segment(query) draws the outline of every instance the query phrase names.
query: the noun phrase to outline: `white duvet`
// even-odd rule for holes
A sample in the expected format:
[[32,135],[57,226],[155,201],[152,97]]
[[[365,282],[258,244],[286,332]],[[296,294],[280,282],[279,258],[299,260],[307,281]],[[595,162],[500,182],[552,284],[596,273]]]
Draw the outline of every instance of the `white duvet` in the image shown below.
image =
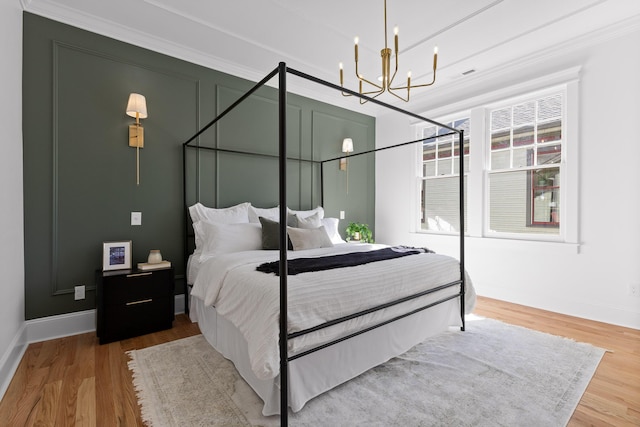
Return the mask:
[[[459,263],[451,257],[435,254],[419,254],[352,267],[300,274],[288,277],[288,317],[289,333],[309,328],[328,321],[459,279]],[[279,372],[279,276],[255,271],[259,264],[279,260],[279,251],[246,251],[218,256],[202,262],[192,290],[192,295],[204,301],[206,306],[215,306],[218,313],[226,318],[240,330],[248,344],[251,367],[256,376],[261,379],[275,378]],[[459,287],[455,286],[445,290],[360,317],[289,341],[289,354],[292,355],[331,340],[409,311],[441,297],[458,293]],[[383,245],[351,244],[340,244],[330,248],[288,252],[288,258],[313,257],[339,253],[356,252],[383,248]],[[471,282],[466,278],[465,311],[472,312],[476,297]]]

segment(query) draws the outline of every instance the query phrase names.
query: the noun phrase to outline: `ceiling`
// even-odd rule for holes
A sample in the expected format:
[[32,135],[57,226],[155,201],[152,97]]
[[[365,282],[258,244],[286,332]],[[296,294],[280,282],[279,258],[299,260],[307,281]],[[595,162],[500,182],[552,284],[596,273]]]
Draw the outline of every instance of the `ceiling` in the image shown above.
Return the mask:
[[[346,87],[356,90],[354,59],[354,35],[359,37],[359,72],[374,81],[380,73],[380,51],[384,46],[384,0],[110,0],[23,0],[25,10],[98,33],[242,77],[257,81],[283,61],[290,67],[334,83],[339,83],[338,63],[344,62]],[[434,89],[442,91],[463,79],[488,73],[509,63],[557,49],[613,25],[638,18],[640,14],[640,0],[388,0],[387,15],[389,47],[393,45],[393,26],[399,26],[399,66],[397,84],[406,78],[407,71],[412,71],[412,83],[421,84],[432,80],[433,47],[439,47],[437,81],[433,87],[412,91],[410,102],[416,105]],[[288,85],[293,91],[352,109],[361,108],[356,99],[348,98],[300,82]],[[378,99],[406,108],[403,102],[385,93]],[[367,104],[364,111],[376,115],[375,106]]]

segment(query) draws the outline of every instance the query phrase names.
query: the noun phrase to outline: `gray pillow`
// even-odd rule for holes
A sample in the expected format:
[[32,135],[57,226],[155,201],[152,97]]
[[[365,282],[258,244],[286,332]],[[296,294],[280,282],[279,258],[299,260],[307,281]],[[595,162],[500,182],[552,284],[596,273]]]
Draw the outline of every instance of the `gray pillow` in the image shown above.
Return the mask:
[[288,213],[287,218],[287,226],[290,227],[295,227],[295,228],[299,227],[298,222],[298,217],[295,215],[297,214]]
[[308,229],[287,227],[287,229],[289,240],[293,247],[294,251],[319,248],[334,247],[323,225],[319,227],[312,229]]
[[315,229],[322,226],[321,218],[319,213],[315,213],[315,214],[305,217],[299,215],[295,213],[296,225],[288,224],[288,226],[307,229]]
[[[279,244],[280,228],[279,222],[268,219],[263,217],[258,217],[262,227],[262,250],[280,250]],[[291,250],[292,246],[291,240],[288,237],[288,249]]]

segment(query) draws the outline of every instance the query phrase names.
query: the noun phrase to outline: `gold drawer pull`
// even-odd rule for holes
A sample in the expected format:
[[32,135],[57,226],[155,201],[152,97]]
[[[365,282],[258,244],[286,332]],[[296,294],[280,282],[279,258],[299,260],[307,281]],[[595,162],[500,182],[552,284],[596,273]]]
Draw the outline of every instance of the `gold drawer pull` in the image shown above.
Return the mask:
[[128,278],[133,277],[148,276],[154,274],[151,272],[147,272],[143,273],[129,274],[126,276]]
[[151,302],[152,302],[152,298],[148,298],[150,299],[138,300],[140,301],[127,302],[126,305],[128,306],[140,304]]

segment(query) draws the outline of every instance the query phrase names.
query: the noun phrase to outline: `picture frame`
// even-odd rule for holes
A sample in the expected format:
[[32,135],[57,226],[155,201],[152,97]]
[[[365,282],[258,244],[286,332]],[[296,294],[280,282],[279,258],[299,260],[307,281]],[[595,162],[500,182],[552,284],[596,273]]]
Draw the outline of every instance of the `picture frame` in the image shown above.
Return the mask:
[[103,242],[103,271],[126,269],[131,269],[132,249],[132,241],[113,241]]

